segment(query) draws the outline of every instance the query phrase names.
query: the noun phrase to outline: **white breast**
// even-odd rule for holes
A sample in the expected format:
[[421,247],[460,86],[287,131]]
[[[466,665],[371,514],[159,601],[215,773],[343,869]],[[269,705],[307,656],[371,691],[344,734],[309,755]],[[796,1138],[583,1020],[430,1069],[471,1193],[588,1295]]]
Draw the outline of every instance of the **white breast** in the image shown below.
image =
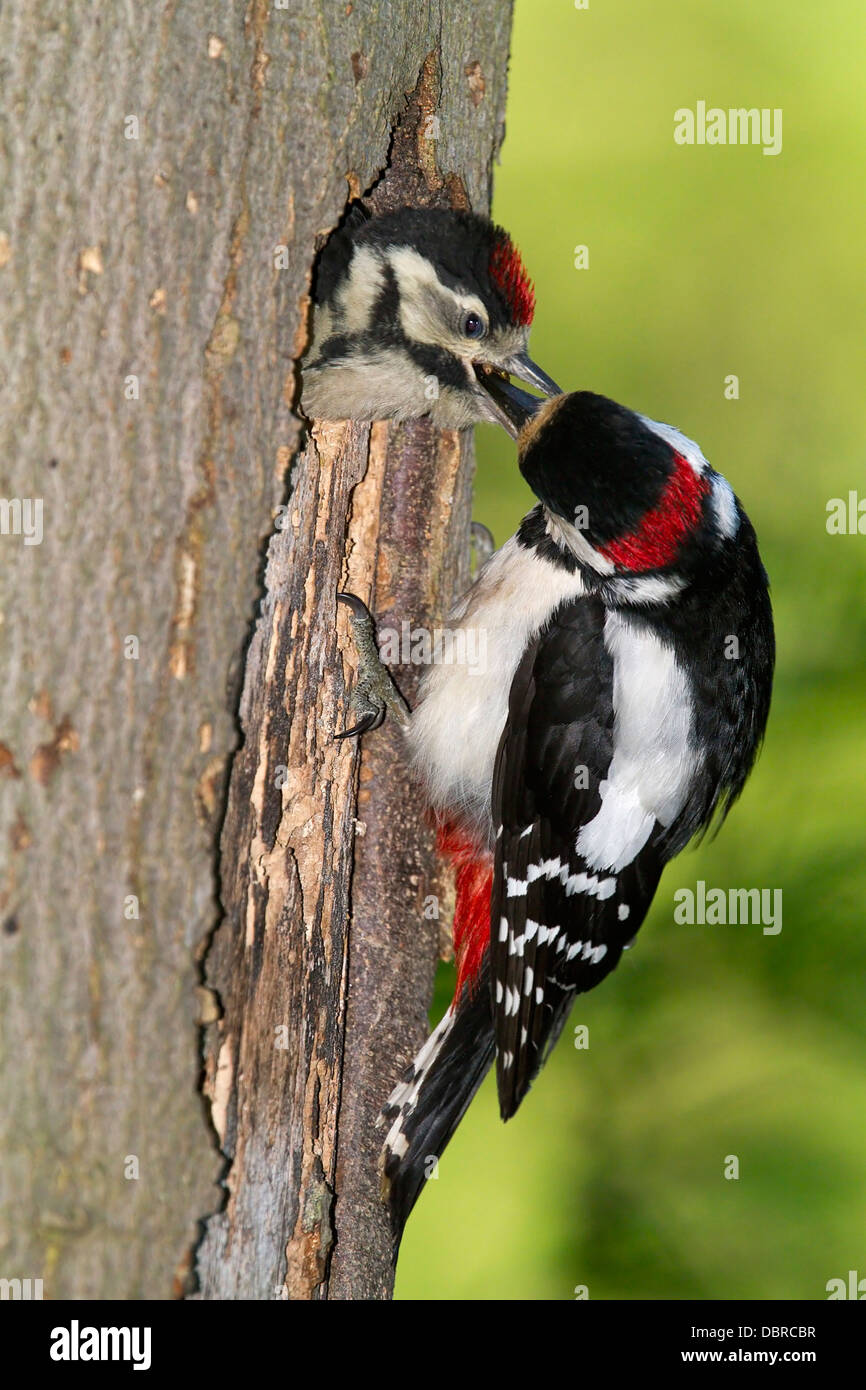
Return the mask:
[[475,662],[431,666],[422,686],[421,699],[412,716],[408,736],[413,766],[425,785],[431,805],[447,815],[458,815],[477,827],[486,840],[491,837],[490,804],[495,756],[504,725],[511,683],[524,649],[563,601],[581,596],[585,591],[579,573],[571,574],[522,546],[512,537],[487,561],[467,595],[453,609],[447,625],[456,634],[463,630],[463,645]]

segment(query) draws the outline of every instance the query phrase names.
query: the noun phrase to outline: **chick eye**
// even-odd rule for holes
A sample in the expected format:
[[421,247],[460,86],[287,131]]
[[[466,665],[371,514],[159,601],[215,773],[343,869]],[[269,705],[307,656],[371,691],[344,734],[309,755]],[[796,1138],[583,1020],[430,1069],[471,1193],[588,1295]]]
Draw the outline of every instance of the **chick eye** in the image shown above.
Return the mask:
[[465,336],[471,339],[477,339],[482,337],[486,331],[484,322],[478,314],[474,313],[468,313],[464,319],[463,324],[463,332]]

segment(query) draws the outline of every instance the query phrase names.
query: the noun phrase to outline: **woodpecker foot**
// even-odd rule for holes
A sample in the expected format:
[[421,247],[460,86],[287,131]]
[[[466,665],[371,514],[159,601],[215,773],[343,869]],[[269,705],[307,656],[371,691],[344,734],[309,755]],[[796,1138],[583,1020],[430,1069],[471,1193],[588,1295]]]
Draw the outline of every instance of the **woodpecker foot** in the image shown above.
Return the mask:
[[476,560],[478,566],[484,563],[495,551],[495,542],[492,532],[483,523],[472,521],[470,529],[470,537]]
[[359,721],[350,728],[333,734],[335,740],[360,736],[379,727],[389,711],[403,727],[408,721],[409,709],[378,652],[374,619],[366,606],[355,594],[339,591],[336,598],[350,609],[350,623],[358,658],[358,678],[349,702],[349,710]]

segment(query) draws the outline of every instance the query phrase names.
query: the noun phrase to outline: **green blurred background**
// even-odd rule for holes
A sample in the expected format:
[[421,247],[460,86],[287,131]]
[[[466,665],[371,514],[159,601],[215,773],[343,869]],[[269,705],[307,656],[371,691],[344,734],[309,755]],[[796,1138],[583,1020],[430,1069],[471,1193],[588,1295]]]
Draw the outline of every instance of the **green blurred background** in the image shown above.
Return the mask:
[[[517,0],[505,140],[493,211],[519,244],[538,290],[532,354],[566,389],[591,388],[682,429],[732,483],[755,522],[772,583],[780,657],[769,733],[756,773],[718,838],[670,865],[635,947],[599,990],[579,998],[571,1022],[589,1027],[589,1050],[575,1050],[569,1028],[517,1117],[503,1127],[488,1078],[409,1222],[398,1271],[397,1297],[432,1299],[568,1299],[584,1284],[591,1299],[824,1298],[828,1279],[866,1272],[866,775],[863,669],[866,650],[866,535],[827,535],[826,502],[866,488],[864,461],[864,39],[866,12],[846,0],[636,0],[575,10],[570,0]],[[756,147],[679,147],[673,141],[673,112],[703,100],[709,105],[783,108],[783,151],[773,159]],[[673,892],[702,878],[709,886],[782,888],[783,931],[766,937],[758,926],[683,926],[673,923]],[[504,541],[532,502],[504,435],[480,429],[476,514]],[[442,967],[435,1015],[449,1001],[454,974]],[[725,376],[739,376],[739,400],[724,399]],[[739,1156],[739,1181],[722,1175],[729,1154]],[[589,247],[589,269],[573,268],[577,245]]]

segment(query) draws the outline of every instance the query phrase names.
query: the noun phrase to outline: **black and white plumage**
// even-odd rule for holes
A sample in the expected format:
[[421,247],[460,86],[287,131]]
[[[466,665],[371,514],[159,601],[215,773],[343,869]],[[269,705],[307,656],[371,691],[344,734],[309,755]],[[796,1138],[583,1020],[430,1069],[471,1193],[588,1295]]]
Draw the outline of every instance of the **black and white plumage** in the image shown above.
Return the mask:
[[487,419],[517,433],[512,422],[487,389],[488,377],[513,374],[551,396],[559,388],[528,356],[528,334],[534,311],[534,294],[523,264],[507,233],[479,214],[457,211],[405,208],[373,219],[356,203],[347,222],[332,235],[319,257],[314,288],[314,335],[303,369],[302,405],[308,416],[329,419],[408,419],[428,415],[440,427],[459,428]]
[[[456,935],[458,986],[450,1011],[389,1103],[384,1163],[397,1236],[424,1183],[431,1156],[440,1154],[494,1055],[502,1117],[514,1114],[565,1023],[574,995],[592,988],[613,970],[645,918],[665,864],[739,796],[756,755],[768,717],[775,642],[767,583],[752,526],[731,489],[692,441],[601,396],[582,391],[549,401],[525,424],[518,442],[521,470],[541,502],[482,570],[450,622],[487,633],[487,670],[483,677],[457,665],[431,667],[407,732],[415,769],[459,863]],[[502,405],[524,421],[535,405],[509,386]]]

